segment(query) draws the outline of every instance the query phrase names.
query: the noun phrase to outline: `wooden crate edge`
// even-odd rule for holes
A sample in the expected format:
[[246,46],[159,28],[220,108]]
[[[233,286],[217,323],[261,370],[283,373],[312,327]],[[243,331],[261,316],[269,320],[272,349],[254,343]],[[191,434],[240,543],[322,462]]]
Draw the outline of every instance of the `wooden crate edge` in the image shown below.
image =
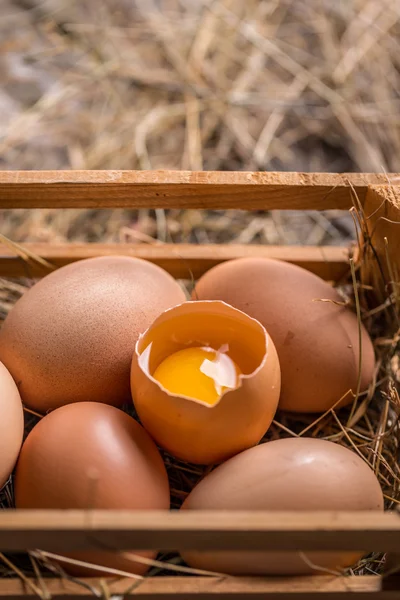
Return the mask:
[[330,281],[338,281],[347,274],[349,269],[348,258],[350,251],[348,247],[322,246],[271,246],[228,244],[139,244],[117,243],[110,244],[90,243],[83,244],[73,243],[54,244],[44,243],[24,243],[18,251],[4,245],[0,246],[0,276],[11,277],[43,277],[49,270],[40,262],[31,257],[39,257],[58,268],[75,261],[98,256],[123,255],[145,259],[161,267],[178,279],[197,279],[213,266],[225,261],[245,257],[263,257],[283,260],[300,266]]
[[60,551],[97,549],[103,547],[118,550],[127,550],[135,548],[165,550],[255,550],[259,551],[276,550],[290,551],[299,550],[396,551],[400,532],[400,517],[397,513],[374,511],[333,512],[221,511],[129,511],[107,510],[8,510],[0,511],[0,550],[23,551],[27,548]]
[[[136,600],[173,600],[179,597],[183,600],[240,599],[250,598],[254,600],[285,600],[289,599],[298,600],[328,600],[366,599],[371,600],[395,600],[399,590],[384,587],[382,579],[378,576],[343,577],[337,576],[317,576],[275,578],[199,577],[169,577],[147,578],[142,580],[124,579],[117,581],[91,579],[83,579],[81,584],[63,579],[45,579],[43,587],[53,600],[62,600],[95,597],[93,593],[114,595],[121,596],[126,600],[132,598]],[[38,585],[37,580],[29,579],[27,585],[16,579],[2,580],[0,582],[0,598],[6,598],[10,600],[20,600],[34,597],[33,591],[29,589],[29,584]]]
[[[242,172],[135,171],[0,171],[0,208],[174,208],[266,210],[279,209],[347,209],[352,206],[351,185],[356,191],[362,204],[369,184],[385,184],[388,177],[384,174],[352,173],[346,174],[324,173]],[[394,181],[400,178],[399,174],[389,174]]]

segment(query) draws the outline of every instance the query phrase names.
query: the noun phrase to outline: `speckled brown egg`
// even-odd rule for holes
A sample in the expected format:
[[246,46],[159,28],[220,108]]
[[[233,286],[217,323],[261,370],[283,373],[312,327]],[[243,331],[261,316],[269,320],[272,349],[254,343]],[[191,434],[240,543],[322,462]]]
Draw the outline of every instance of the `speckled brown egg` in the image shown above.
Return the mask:
[[[356,392],[359,369],[359,329],[356,314],[348,308],[334,303],[343,303],[343,299],[333,287],[317,276],[302,268],[285,262],[262,258],[243,258],[221,264],[208,271],[197,283],[193,296],[201,300],[221,300],[228,303],[258,320],[270,334],[278,353],[281,368],[282,384],[279,408],[296,412],[322,412],[329,409],[342,399],[340,406],[352,402],[354,397],[349,391]],[[374,371],[374,353],[372,343],[366,330],[362,325],[361,391],[365,390],[372,380]],[[321,302],[320,299],[333,301]]]
[[0,357],[17,383],[23,402],[28,406],[42,413],[72,402],[95,401],[118,406],[130,398],[130,365],[136,341],[156,317],[165,310],[185,300],[185,295],[177,282],[161,268],[146,261],[127,257],[101,257],[76,262],[49,274],[24,294],[8,315],[0,332]]
[[[327,441],[313,438],[288,438],[265,443],[245,451],[228,460],[208,475],[197,485],[184,502],[183,509],[196,510],[299,511],[299,521],[302,517],[301,511],[383,511],[383,495],[378,481],[373,471],[358,455],[344,447]],[[321,569],[337,570],[351,565],[361,558],[363,552],[332,552],[318,551],[302,553],[300,547],[298,552],[249,552],[187,551],[183,553],[184,560],[192,567],[236,575],[280,575],[321,574]]]
[[24,425],[23,409],[19,392],[15,383],[12,377],[4,365],[0,362],[0,488],[4,485],[12,471],[16,462],[21,446],[23,437]]
[[[170,500],[168,479],[162,459],[154,443],[144,429],[132,418],[117,408],[98,403],[76,403],[57,409],[42,419],[29,434],[22,448],[17,465],[15,479],[15,495],[17,508],[24,509],[169,509]],[[111,552],[99,552],[81,552],[68,555],[73,558],[119,570],[143,574],[148,567]],[[77,575],[89,574],[87,569],[62,563],[65,570]],[[153,557],[154,552],[140,552],[140,556]]]

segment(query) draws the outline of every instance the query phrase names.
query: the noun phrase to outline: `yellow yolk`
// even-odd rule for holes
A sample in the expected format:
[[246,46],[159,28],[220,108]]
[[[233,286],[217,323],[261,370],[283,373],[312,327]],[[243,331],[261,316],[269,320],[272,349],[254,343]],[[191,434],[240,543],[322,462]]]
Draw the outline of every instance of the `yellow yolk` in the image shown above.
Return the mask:
[[156,369],[153,376],[163,387],[171,393],[196,399],[211,405],[215,404],[226,390],[236,388],[240,370],[230,357],[214,350],[197,347],[193,347],[180,350],[165,359]]

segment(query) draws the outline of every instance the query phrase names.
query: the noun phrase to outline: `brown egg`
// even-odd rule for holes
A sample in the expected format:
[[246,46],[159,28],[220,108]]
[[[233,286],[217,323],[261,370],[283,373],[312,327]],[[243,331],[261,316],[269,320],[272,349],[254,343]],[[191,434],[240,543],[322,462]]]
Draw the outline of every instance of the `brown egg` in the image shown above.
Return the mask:
[[161,312],[185,300],[185,295],[178,283],[162,269],[146,261],[127,257],[100,257],[76,262],[49,274],[27,292],[16,304],[8,316],[0,332],[0,358],[8,368],[18,385],[23,402],[28,406],[42,413],[69,403],[83,401],[95,401],[119,406],[130,398],[129,383],[131,360],[137,338]]
[[[243,258],[218,265],[206,273],[197,284],[193,295],[200,300],[222,300],[245,312],[262,323],[271,336],[278,352],[282,375],[282,387],[279,408],[295,412],[322,412],[329,409],[344,396],[341,406],[352,402],[354,397],[349,391],[356,392],[359,369],[359,330],[356,315],[348,308],[329,302],[315,301],[321,299],[343,302],[336,290],[317,276],[297,266],[284,262],[262,258]],[[362,326],[362,346],[361,391],[366,390],[371,381],[374,371],[374,353],[372,343],[365,328]]]
[[[168,479],[162,459],[154,443],[144,429],[132,418],[117,408],[98,403],[81,403],[65,406],[50,413],[37,424],[28,436],[22,448],[16,471],[15,482],[16,508],[24,509],[169,509],[170,500]],[[111,552],[75,552],[68,556],[103,566],[141,574],[147,571],[147,567],[129,560]],[[75,575],[88,574],[88,570],[63,563],[64,568]],[[140,552],[140,556],[153,557],[155,552]]]
[[[377,478],[367,464],[355,453],[337,444],[313,438],[289,438],[266,443],[242,452],[215,469],[196,486],[184,503],[183,509],[200,510],[338,511],[383,510],[383,496]],[[316,572],[311,565],[332,570],[343,568],[356,562],[364,553],[328,552],[306,552],[305,557],[299,552],[206,552],[186,551],[183,555],[186,562],[192,567],[224,573],[246,575],[284,574],[297,575]],[[303,518],[299,511],[299,519]]]
[[0,362],[0,488],[5,484],[13,469],[15,464],[22,444],[24,428],[24,422],[23,409],[20,396],[16,385],[10,374],[4,365]]
[[[163,313],[138,340],[132,362],[131,388],[135,407],[144,427],[161,446],[180,459],[195,463],[208,464],[220,462],[241,451],[258,443],[270,426],[278,404],[280,388],[280,368],[274,344],[262,325],[247,315],[221,302],[186,302]],[[161,364],[166,366],[162,383],[155,378]],[[193,370],[193,351],[195,360]]]

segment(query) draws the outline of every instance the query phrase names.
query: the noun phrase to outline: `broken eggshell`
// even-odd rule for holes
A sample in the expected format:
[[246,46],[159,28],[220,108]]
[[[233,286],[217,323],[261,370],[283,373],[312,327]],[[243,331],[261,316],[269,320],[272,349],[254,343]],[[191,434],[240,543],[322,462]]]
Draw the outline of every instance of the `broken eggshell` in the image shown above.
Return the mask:
[[[137,342],[131,368],[131,389],[135,407],[143,425],[158,444],[179,459],[198,464],[209,464],[218,463],[258,443],[269,427],[276,412],[280,393],[280,367],[275,347],[265,328],[253,318],[221,301],[195,301],[184,303],[168,310],[158,317]],[[166,358],[183,349],[191,347],[210,348],[219,354],[224,353],[236,364],[239,370],[235,383],[224,379],[214,380],[225,388],[213,405],[191,397],[172,394],[153,377],[155,370]]]

